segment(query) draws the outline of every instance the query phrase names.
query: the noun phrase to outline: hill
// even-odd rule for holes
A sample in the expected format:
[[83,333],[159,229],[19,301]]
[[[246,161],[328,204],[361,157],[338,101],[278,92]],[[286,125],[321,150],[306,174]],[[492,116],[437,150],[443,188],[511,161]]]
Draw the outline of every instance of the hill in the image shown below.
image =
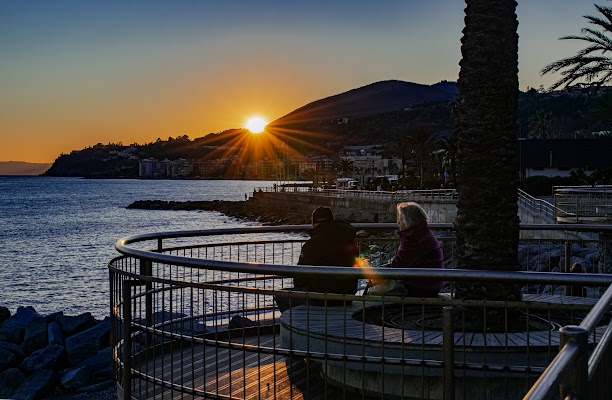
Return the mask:
[[[393,143],[412,126],[427,125],[440,135],[449,135],[454,125],[450,104],[457,92],[456,83],[444,81],[431,86],[393,80],[378,82],[309,103],[270,123],[264,135],[254,135],[243,129],[232,129],[192,139],[185,135],[140,145],[98,144],[60,156],[45,174],[55,176],[118,177],[139,177],[139,159],[170,160],[184,159],[207,163],[206,177],[236,177],[246,174],[242,166],[265,159],[272,165],[275,158],[287,157],[286,149],[290,148],[302,154],[338,156],[338,150],[347,145],[383,145],[387,154],[395,153]],[[540,93],[531,90],[520,95],[518,128],[520,137],[529,137],[537,116],[543,113],[552,120],[548,128],[551,138],[582,137],[582,133],[609,129],[588,115],[593,99],[577,96]]]
[[50,168],[52,164],[50,163],[33,163],[17,161],[10,161],[6,162],[0,162],[0,175],[38,175],[42,174]]
[[339,94],[312,102],[270,123],[271,127],[298,123],[315,122],[343,118],[358,118],[405,109],[418,104],[440,101],[452,101],[457,93],[456,83],[444,81],[433,85],[426,85],[395,80],[388,80],[374,83]]

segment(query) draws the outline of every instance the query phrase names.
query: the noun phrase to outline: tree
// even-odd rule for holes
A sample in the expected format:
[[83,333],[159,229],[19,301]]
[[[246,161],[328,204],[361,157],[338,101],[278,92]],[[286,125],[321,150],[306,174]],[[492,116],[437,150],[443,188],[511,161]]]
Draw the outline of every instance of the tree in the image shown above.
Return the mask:
[[540,111],[530,117],[529,120],[530,129],[529,134],[531,138],[542,139],[549,138],[552,134],[551,127],[553,123],[553,118],[551,112]]
[[606,92],[594,99],[593,103],[589,109],[589,116],[593,119],[601,122],[606,126],[607,130],[612,130],[612,91],[608,90]]
[[454,133],[450,136],[441,138],[441,145],[444,152],[444,156],[445,160],[449,163],[450,169],[450,180],[456,183],[456,166],[457,156],[458,134]]
[[[459,267],[468,269],[508,271],[519,269],[518,256],[519,230],[518,204],[517,114],[519,93],[518,84],[518,42],[516,8],[516,0],[466,0],[465,26],[463,31],[457,101],[458,147],[458,211],[455,223]],[[460,298],[516,301],[521,300],[521,294],[518,286],[494,282],[457,282],[455,295]],[[490,321],[502,318],[497,311],[492,311]]]
[[400,174],[403,178],[406,174],[406,165],[409,158],[411,154],[411,148],[407,138],[404,134],[396,137],[392,144],[393,147],[392,154],[400,158],[401,164]]
[[593,27],[582,28],[581,35],[572,35],[561,37],[560,40],[575,40],[586,42],[587,47],[579,51],[576,55],[559,60],[548,65],[542,69],[541,74],[554,73],[559,72],[562,77],[552,85],[551,89],[570,86],[574,83],[585,82],[593,84],[598,88],[612,81],[612,36],[612,8],[595,4],[594,6],[602,16],[583,16]]
[[347,177],[355,170],[353,161],[349,159],[342,158],[338,160],[337,168],[338,172],[340,172],[343,177]]
[[427,160],[431,157],[431,153],[439,146],[439,139],[434,135],[431,127],[422,125],[423,126],[418,126],[408,129],[406,136],[407,144],[415,152],[419,162],[420,172],[420,187],[423,188],[423,179],[425,170],[424,165]]

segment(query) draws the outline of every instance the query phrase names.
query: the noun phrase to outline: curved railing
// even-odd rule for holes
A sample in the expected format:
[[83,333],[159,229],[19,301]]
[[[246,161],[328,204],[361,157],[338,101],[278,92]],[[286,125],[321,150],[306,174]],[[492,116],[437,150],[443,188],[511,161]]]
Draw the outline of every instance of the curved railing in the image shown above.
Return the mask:
[[[361,232],[358,242],[362,263],[359,268],[296,266],[307,226],[254,227],[136,235],[119,240],[115,246],[122,255],[109,262],[111,297],[111,341],[116,378],[123,398],[177,397],[230,398],[365,398],[375,392],[377,397],[388,395],[435,398],[445,390],[465,399],[505,389],[511,399],[517,393],[524,393],[554,358],[559,348],[558,326],[580,323],[597,299],[562,296],[565,286],[584,286],[592,297],[612,282],[612,276],[591,273],[527,272],[364,268],[364,264],[379,265],[388,261],[398,243],[391,233],[396,224],[354,224]],[[443,295],[431,299],[287,291],[294,276],[359,278],[361,288],[368,278],[386,279],[435,278],[447,281]],[[461,300],[453,298],[455,285],[477,281],[520,284],[524,293],[524,302]],[[445,252],[447,266],[454,266],[455,240],[451,224],[432,224]],[[609,244],[596,241],[559,242],[559,248],[572,249],[578,244],[595,248]],[[305,303],[280,314],[274,297]],[[593,344],[599,340],[608,320],[604,318],[603,325],[593,327]],[[599,232],[611,228],[580,225],[574,229]],[[550,239],[526,244],[527,248],[552,245]],[[527,230],[560,229],[555,226],[522,226]],[[473,316],[478,314],[479,325],[472,325]],[[342,305],[324,306],[332,301]]]

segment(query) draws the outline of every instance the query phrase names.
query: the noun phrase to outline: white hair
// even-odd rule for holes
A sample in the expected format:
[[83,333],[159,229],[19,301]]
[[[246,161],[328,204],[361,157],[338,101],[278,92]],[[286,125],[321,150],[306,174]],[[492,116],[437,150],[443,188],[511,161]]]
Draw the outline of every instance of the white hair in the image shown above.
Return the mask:
[[410,228],[419,224],[427,220],[427,214],[421,206],[414,202],[404,202],[397,204],[397,218],[398,224],[401,220],[406,227],[406,228]]

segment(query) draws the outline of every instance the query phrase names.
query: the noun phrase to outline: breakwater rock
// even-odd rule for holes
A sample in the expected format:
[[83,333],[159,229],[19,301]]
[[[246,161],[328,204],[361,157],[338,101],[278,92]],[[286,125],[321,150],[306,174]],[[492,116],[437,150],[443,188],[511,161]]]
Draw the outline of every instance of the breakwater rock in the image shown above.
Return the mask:
[[218,200],[210,201],[175,201],[153,200],[142,200],[136,201],[127,206],[128,209],[165,210],[188,210],[217,211],[232,217],[260,222],[264,224],[278,225],[291,224],[305,224],[310,223],[312,209],[306,208],[302,209],[276,206],[261,202],[253,198],[246,201],[222,201]]
[[44,316],[38,313],[31,307],[19,307],[13,316],[6,307],[0,307],[0,398],[8,398],[24,400],[44,398],[59,393],[71,393],[76,398],[89,398],[92,393],[114,386],[111,367],[111,353],[109,345],[110,325],[109,317],[101,321],[95,319],[89,312],[76,316],[64,316],[61,312]]

